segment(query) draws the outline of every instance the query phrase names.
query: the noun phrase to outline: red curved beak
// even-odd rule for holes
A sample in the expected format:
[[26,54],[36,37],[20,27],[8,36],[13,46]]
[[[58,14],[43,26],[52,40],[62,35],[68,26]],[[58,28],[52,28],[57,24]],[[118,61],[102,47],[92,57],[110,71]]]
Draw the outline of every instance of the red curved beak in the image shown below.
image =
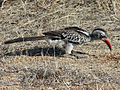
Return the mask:
[[112,49],[109,38],[108,38],[104,40],[103,40],[107,45],[109,48],[111,52]]

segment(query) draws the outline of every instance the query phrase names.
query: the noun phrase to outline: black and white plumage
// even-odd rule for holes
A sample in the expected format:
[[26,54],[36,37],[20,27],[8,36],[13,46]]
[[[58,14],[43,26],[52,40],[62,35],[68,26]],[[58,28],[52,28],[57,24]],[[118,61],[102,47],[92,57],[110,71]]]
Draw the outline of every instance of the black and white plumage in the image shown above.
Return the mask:
[[83,43],[88,42],[95,40],[102,40],[107,43],[107,44],[111,50],[111,46],[109,41],[107,38],[107,41],[102,39],[106,39],[107,37],[107,32],[104,30],[99,28],[99,29],[92,30],[94,31],[90,34],[84,30],[80,28],[76,27],[67,27],[67,28],[56,30],[58,31],[50,31],[42,33],[46,36],[29,37],[19,38],[11,40],[6,41],[5,44],[8,44],[18,42],[27,41],[42,40],[44,39],[49,42],[50,45],[55,46],[57,45],[58,47],[63,48],[65,49],[66,53],[71,54],[71,52],[73,48],[74,45],[79,45]]

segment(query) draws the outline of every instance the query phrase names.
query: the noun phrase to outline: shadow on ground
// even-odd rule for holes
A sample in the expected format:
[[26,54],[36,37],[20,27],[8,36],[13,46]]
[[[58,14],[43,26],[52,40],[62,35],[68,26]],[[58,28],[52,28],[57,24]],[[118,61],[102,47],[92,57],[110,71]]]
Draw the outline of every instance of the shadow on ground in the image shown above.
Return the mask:
[[65,51],[59,48],[55,47],[55,50],[54,48],[50,48],[46,47],[48,48],[36,48],[30,49],[26,49],[22,51],[13,52],[7,53],[6,52],[5,56],[17,56],[21,55],[34,56],[43,56],[41,55],[46,56],[60,56],[66,53],[65,52]]
[[[22,55],[33,56],[58,56],[59,57],[65,54],[65,51],[57,47],[54,48],[56,49],[52,48],[46,47],[48,48],[37,48],[22,50],[24,51],[10,52],[3,55],[8,56],[18,56]],[[90,54],[82,52],[74,51],[73,50],[73,54],[78,54],[89,55],[90,57]]]

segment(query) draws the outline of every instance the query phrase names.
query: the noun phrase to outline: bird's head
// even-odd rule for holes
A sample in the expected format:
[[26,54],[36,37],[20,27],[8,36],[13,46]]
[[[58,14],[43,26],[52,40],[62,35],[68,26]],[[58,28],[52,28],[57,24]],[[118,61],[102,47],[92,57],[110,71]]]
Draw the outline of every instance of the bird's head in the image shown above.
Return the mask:
[[106,31],[100,28],[96,28],[98,29],[94,29],[91,35],[92,36],[92,40],[101,40],[105,42],[108,46],[111,51],[112,49],[109,38],[108,39],[108,35]]

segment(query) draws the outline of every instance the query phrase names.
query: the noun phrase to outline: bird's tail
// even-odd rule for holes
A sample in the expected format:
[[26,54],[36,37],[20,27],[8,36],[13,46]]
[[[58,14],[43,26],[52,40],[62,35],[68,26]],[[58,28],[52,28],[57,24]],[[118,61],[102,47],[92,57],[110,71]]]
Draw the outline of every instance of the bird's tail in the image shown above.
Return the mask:
[[28,37],[18,38],[11,40],[5,41],[4,44],[10,44],[18,42],[31,41],[39,40],[43,40],[47,38],[44,36],[37,36],[35,37]]

